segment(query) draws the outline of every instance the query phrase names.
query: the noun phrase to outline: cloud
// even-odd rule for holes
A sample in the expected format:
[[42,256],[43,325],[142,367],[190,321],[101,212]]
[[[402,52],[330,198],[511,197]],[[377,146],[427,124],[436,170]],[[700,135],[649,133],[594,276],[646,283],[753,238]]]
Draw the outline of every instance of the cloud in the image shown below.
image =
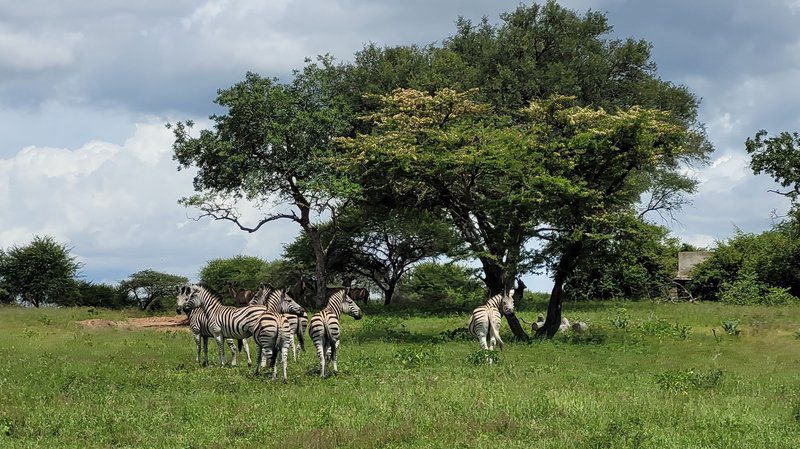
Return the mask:
[[278,256],[284,242],[290,241],[298,232],[292,223],[275,223],[250,236],[235,229],[227,223],[192,220],[193,213],[176,204],[179,197],[191,193],[191,171],[177,171],[171,156],[172,135],[160,122],[136,124],[134,133],[121,144],[93,141],[74,149],[27,146],[12,158],[0,159],[0,207],[5,211],[0,222],[0,247],[26,243],[36,234],[49,234],[74,247],[74,252],[85,265],[85,271],[90,279],[119,279],[135,270],[152,267],[195,277],[200,266],[210,258],[228,256],[244,252],[270,258]]
[[22,72],[37,71],[71,65],[75,59],[75,48],[84,35],[76,32],[70,32],[58,34],[46,33],[40,33],[36,35],[11,31],[0,27],[0,69],[7,70],[16,70]]

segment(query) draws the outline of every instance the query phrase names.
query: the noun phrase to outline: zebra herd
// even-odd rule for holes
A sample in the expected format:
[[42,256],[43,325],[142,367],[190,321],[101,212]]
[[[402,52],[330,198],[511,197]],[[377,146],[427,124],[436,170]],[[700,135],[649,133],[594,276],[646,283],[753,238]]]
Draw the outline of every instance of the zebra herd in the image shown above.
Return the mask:
[[[256,375],[268,364],[273,373],[273,379],[277,378],[277,358],[281,358],[283,381],[287,381],[287,362],[289,347],[292,347],[295,362],[297,358],[297,348],[304,349],[303,335],[307,327],[319,358],[321,377],[325,377],[328,364],[332,364],[331,371],[335,375],[338,371],[338,353],[340,333],[340,316],[342,312],[360,320],[362,311],[350,295],[348,288],[336,288],[328,290],[326,307],[309,319],[306,311],[284,290],[264,284],[245,307],[224,306],[218,295],[203,285],[187,284],[177,288],[176,312],[189,314],[190,326],[197,346],[196,359],[200,363],[201,347],[204,354],[204,364],[208,364],[208,338],[214,338],[218,348],[220,365],[225,365],[224,343],[228,345],[232,353],[231,365],[236,365],[237,354],[243,347],[247,357],[248,366],[252,363],[247,339],[252,337],[257,346],[258,352],[255,371]],[[513,289],[490,297],[485,304],[474,309],[468,325],[469,332],[477,338],[482,349],[493,350],[497,344],[502,350],[503,344],[499,334],[502,316],[514,312]],[[234,339],[238,340],[238,346],[234,346]]]
[[252,337],[257,346],[256,376],[268,363],[273,372],[273,379],[277,378],[277,357],[281,358],[284,383],[287,379],[287,362],[289,347],[293,346],[295,361],[297,356],[297,346],[303,347],[303,335],[306,325],[310,323],[309,334],[316,347],[321,367],[321,375],[325,377],[327,364],[332,362],[334,375],[338,370],[337,361],[340,331],[339,316],[343,312],[359,320],[363,313],[350,296],[347,288],[329,289],[327,306],[309,321],[306,311],[284,290],[264,285],[247,306],[241,307],[226,306],[222,304],[219,296],[205,286],[197,284],[189,284],[177,287],[176,313],[189,313],[190,326],[197,346],[196,359],[200,363],[201,346],[204,353],[204,363],[208,363],[208,338],[214,338],[218,348],[220,365],[225,365],[224,343],[228,345],[232,353],[231,365],[236,365],[237,349],[232,342],[239,339],[239,349],[244,348],[250,365],[251,361],[247,339]]

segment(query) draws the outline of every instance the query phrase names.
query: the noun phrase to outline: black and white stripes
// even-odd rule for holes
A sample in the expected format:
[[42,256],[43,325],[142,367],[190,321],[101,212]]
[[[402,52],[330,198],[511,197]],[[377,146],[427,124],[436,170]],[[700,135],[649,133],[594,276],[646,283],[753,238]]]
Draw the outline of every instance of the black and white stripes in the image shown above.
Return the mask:
[[[249,350],[245,340],[250,337],[261,315],[266,312],[266,307],[258,305],[241,307],[241,308],[221,305],[219,296],[204,286],[195,284],[178,287],[176,306],[177,313],[190,312],[195,309],[201,309],[206,315],[208,330],[213,336],[217,343],[219,354],[220,365],[225,365],[223,339],[229,338],[244,339],[245,349],[249,356]],[[236,365],[235,352],[231,365]]]
[[321,367],[321,375],[324,379],[327,362],[332,362],[332,371],[335,375],[338,371],[337,361],[340,331],[339,315],[343,312],[359,320],[363,316],[360,309],[349,295],[349,288],[331,289],[328,295],[327,305],[323,310],[311,317],[309,324],[309,335],[314,343]]
[[500,338],[499,332],[501,323],[501,314],[513,313],[514,307],[513,296],[514,290],[492,296],[488,300],[485,304],[474,309],[469,324],[469,329],[470,333],[478,338],[481,348],[485,349],[493,350],[496,344],[502,348],[504,343]]

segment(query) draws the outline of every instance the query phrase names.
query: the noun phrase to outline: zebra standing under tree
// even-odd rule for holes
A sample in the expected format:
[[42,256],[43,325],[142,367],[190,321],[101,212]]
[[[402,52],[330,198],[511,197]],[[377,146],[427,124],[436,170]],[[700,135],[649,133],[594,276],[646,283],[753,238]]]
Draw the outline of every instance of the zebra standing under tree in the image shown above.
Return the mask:
[[[249,348],[246,339],[250,337],[255,326],[261,315],[266,312],[266,306],[255,306],[235,307],[222,305],[218,295],[203,285],[193,284],[177,287],[176,313],[188,313],[195,309],[200,309],[205,315],[209,331],[216,341],[219,353],[220,365],[225,366],[225,360],[223,339],[243,339],[244,349],[250,362]],[[233,353],[231,365],[236,366],[236,352]]]
[[328,361],[332,361],[332,373],[336,374],[338,370],[337,362],[340,331],[339,316],[343,312],[359,320],[362,316],[361,310],[349,295],[349,288],[332,289],[328,294],[327,306],[318,313],[311,317],[309,324],[309,334],[315,345],[317,354],[320,360],[321,368],[321,377],[325,378],[325,369]]
[[481,348],[485,349],[493,350],[496,343],[502,349],[504,344],[500,337],[499,333],[501,322],[501,313],[506,314],[513,313],[514,307],[513,297],[514,291],[512,288],[510,291],[492,296],[488,300],[485,304],[474,309],[469,324],[469,331],[478,338]]
[[[189,326],[197,346],[196,355],[196,362],[200,363],[201,346],[202,346],[204,357],[203,365],[206,366],[208,363],[208,338],[213,336],[208,327],[208,323],[205,313],[200,309],[194,309],[188,313],[189,322]],[[232,339],[226,339],[226,343],[230,349],[232,354],[236,354],[237,350]],[[248,365],[252,364],[248,350]],[[241,339],[239,341],[241,346]]]
[[[282,300],[282,295],[284,295],[293,301],[293,299],[285,289],[277,289],[269,284],[262,284],[260,289],[249,303],[251,305],[261,305],[266,306],[268,311],[273,312],[279,312],[279,305]],[[303,336],[308,323],[308,316],[304,309],[302,314],[289,313],[285,318],[289,323],[292,333],[290,342],[293,350],[293,360],[297,361],[297,352],[298,344],[301,351],[304,351],[304,340]]]
[[275,306],[278,310],[265,312],[258,321],[253,331],[253,338],[259,347],[255,373],[259,375],[259,370],[265,366],[268,359],[273,372],[273,379],[277,378],[277,356],[281,357],[283,372],[283,383],[287,381],[287,356],[289,346],[293,339],[294,330],[290,323],[289,317],[295,317],[306,312],[303,308],[287,295],[285,291],[281,291]]

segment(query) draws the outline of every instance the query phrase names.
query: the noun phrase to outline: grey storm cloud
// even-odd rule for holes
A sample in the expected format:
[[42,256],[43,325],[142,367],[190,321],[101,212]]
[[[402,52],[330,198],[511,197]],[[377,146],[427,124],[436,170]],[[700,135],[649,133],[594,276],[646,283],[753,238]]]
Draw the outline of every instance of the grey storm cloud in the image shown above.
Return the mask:
[[[66,0],[60,1],[0,2],[0,180],[0,207],[15,212],[0,217],[0,246],[27,241],[35,233],[50,233],[72,244],[85,263],[87,278],[112,281],[136,269],[154,267],[193,276],[205,259],[245,252],[274,258],[297,231],[292,223],[281,223],[249,236],[221,223],[191,221],[175,200],[191,190],[190,173],[176,173],[170,154],[170,137],[160,124],[186,118],[202,119],[215,110],[211,102],[217,89],[241,79],[247,70],[284,78],[306,58],[326,52],[345,60],[366,43],[424,45],[450,36],[457,16],[498,22],[500,12],[514,10],[519,1],[408,1],[320,0],[99,1]],[[702,183],[692,202],[670,225],[675,234],[691,242],[705,245],[730,235],[735,225],[753,233],[771,226],[770,212],[787,210],[786,201],[765,191],[775,185],[767,178],[751,174],[743,141],[762,127],[773,132],[800,129],[800,39],[800,0],[710,0],[706,1],[572,0],[561,3],[574,9],[605,11],[614,29],[613,37],[646,39],[651,42],[660,77],[687,86],[702,99],[700,116],[716,149],[709,166],[692,171]],[[540,276],[528,283],[535,288],[547,288],[547,280]]]

